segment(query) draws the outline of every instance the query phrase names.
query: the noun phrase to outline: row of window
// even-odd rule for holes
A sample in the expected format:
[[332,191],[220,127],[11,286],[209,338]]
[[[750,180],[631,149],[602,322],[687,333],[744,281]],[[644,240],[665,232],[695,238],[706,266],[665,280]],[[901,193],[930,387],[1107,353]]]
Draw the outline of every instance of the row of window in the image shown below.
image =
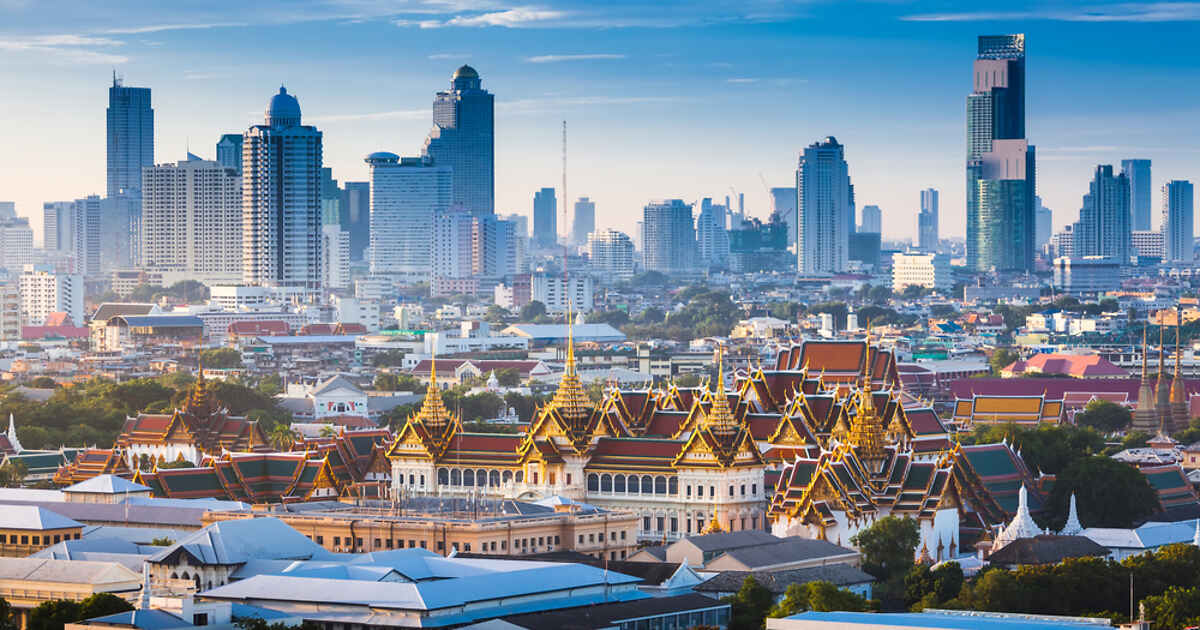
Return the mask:
[[79,533],[72,535],[47,535],[7,534],[0,534],[0,544],[20,545],[49,546],[66,540],[77,539],[81,538]]
[[[597,542],[604,543],[606,539],[606,535],[604,531],[597,533],[592,533],[587,535],[587,543],[592,544]],[[618,532],[613,532],[607,536],[609,541],[616,541],[618,538]],[[627,533],[624,529],[619,532],[619,540],[627,540]],[[584,534],[579,534],[578,539],[578,543],[581,545],[585,543],[585,538]]]
[[[666,478],[662,476],[652,477],[648,475],[616,475],[591,473],[587,479],[587,489],[591,492],[609,492],[633,494],[658,494],[677,495],[679,491],[677,477]],[[747,484],[741,484],[739,493],[735,494],[735,485],[731,483],[728,487],[728,495],[731,499],[739,494],[743,497],[747,496]],[[705,485],[695,485],[695,498],[705,498]],[[707,497],[713,498],[717,496],[716,485],[708,485]],[[685,485],[685,495],[690,499],[693,495],[693,485]],[[757,482],[750,485],[750,496],[757,496]]]
[[[513,539],[513,552],[536,553],[542,548],[546,551],[550,551],[560,544],[560,535]],[[332,545],[334,549],[351,548],[364,552],[364,539],[360,537],[350,537],[332,536]],[[374,538],[374,549],[406,549],[405,539],[388,539]],[[484,552],[508,551],[507,540],[486,541],[481,544],[480,550]],[[407,548],[427,548],[427,540],[407,539]],[[317,535],[308,537],[323,547],[325,543],[324,535]],[[445,541],[436,541],[435,548],[439,551],[445,551]],[[471,543],[464,543],[461,551],[472,552]],[[453,550],[460,551],[460,546],[457,541],[450,544]],[[620,538],[625,539],[625,531]],[[582,534],[579,542],[583,541]]]
[[[646,533],[657,533],[661,534],[669,532],[673,534],[679,532],[679,517],[660,517],[642,516],[642,531]],[[735,530],[735,524],[740,525],[737,530],[746,530],[749,523],[751,529],[759,529],[759,520],[757,516],[751,516],[749,522],[745,516],[738,519],[729,519],[727,526],[730,532]],[[684,518],[684,524],[687,534],[703,532],[708,523],[701,513],[694,519],[695,527],[693,531],[693,520],[689,518]],[[669,524],[669,529],[664,528]]]

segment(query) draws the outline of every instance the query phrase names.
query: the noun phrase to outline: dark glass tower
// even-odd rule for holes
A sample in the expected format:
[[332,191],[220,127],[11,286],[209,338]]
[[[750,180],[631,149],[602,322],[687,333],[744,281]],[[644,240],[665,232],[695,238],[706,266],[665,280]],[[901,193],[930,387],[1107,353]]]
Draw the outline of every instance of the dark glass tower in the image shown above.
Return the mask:
[[151,106],[151,90],[147,88],[124,87],[114,73],[113,84],[109,90],[109,104],[107,111],[107,197],[115,197],[122,194],[135,194],[142,188],[142,168],[154,165],[154,112]]
[[1032,268],[1035,247],[1036,225],[1034,213],[1035,177],[1035,151],[1025,137],[1025,40],[1022,34],[978,37],[978,57],[974,63],[974,87],[967,100],[967,265],[974,270],[1026,271]]
[[494,214],[494,96],[481,88],[481,80],[477,72],[465,64],[454,73],[450,90],[437,93],[433,106],[433,128],[425,143],[424,154],[433,158],[434,165],[451,167],[453,171],[452,203],[473,213]]
[[1123,173],[1115,174],[1112,165],[1101,165],[1096,168],[1088,193],[1083,196],[1079,219],[1073,230],[1073,255],[1077,257],[1092,256],[1102,256],[1111,257],[1122,265],[1128,265],[1132,248],[1131,241],[1130,186],[1128,177]]

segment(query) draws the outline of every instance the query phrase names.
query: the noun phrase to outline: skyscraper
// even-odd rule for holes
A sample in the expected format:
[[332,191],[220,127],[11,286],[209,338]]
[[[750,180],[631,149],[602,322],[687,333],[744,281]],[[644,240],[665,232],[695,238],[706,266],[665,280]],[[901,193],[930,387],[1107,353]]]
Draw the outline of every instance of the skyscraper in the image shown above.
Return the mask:
[[592,270],[604,280],[609,279],[628,279],[634,275],[634,246],[631,238],[623,233],[610,228],[591,232],[588,245]]
[[109,90],[109,104],[107,111],[107,197],[113,197],[142,189],[142,168],[154,165],[154,112],[151,106],[151,90],[147,88],[124,87],[114,73],[112,85]]
[[862,208],[861,215],[861,224],[858,231],[865,233],[876,233],[881,234],[882,230],[882,213],[880,208],[876,205],[867,205]]
[[973,270],[1030,270],[1033,262],[1035,231],[1033,200],[1035,193],[1035,151],[1025,137],[1025,40],[1023,34],[978,37],[978,57],[974,63],[974,87],[967,100],[967,267]]
[[321,252],[322,258],[322,284],[329,289],[345,289],[350,287],[350,275],[349,234],[338,224],[326,224],[321,226],[322,240]]
[[371,198],[370,223],[370,273],[381,275],[389,275],[406,282],[427,282],[429,278],[432,261],[431,239],[435,218],[450,207],[452,184],[451,168],[436,165],[428,158],[401,158],[394,153],[378,152],[367,156],[366,161],[370,168]]
[[571,243],[578,245],[585,245],[588,240],[588,235],[595,230],[595,202],[591,201],[588,197],[581,197],[574,203],[574,208]]
[[696,220],[696,263],[705,269],[714,268],[727,268],[730,250],[730,242],[729,233],[726,227],[728,210],[724,205],[713,204],[711,198],[704,198],[701,202],[701,211]]
[[344,214],[341,207],[342,199],[342,192],[337,180],[332,177],[332,169],[328,167],[321,168],[320,185],[321,225],[340,225]]
[[555,193],[555,188],[545,187],[535,193],[533,203],[533,239],[535,247],[544,248],[554,248],[557,244],[557,205]]
[[1151,207],[1152,203],[1151,182],[1151,159],[1127,159],[1121,161],[1121,173],[1127,176],[1130,184],[1130,208],[1132,216],[1132,229],[1136,231],[1144,231],[1153,229],[1151,223]]
[[342,227],[350,233],[350,254],[352,260],[361,260],[364,256],[364,251],[370,243],[370,209],[371,205],[370,182],[359,182],[345,181],[342,186],[341,197]]
[[216,148],[216,161],[224,167],[230,169],[234,170],[239,177],[242,173],[242,148],[243,138],[242,134],[224,134],[217,143]]
[[1051,209],[1044,206],[1040,196],[1035,196],[1035,247],[1041,248],[1049,242],[1052,234],[1052,221],[1053,217]]
[[1191,263],[1194,259],[1193,255],[1194,245],[1194,213],[1193,184],[1185,180],[1173,180],[1162,186],[1162,229],[1165,247],[1165,262],[1180,263]]
[[787,243],[789,247],[795,244],[796,240],[797,210],[797,189],[793,187],[774,187],[770,188],[772,207],[772,214],[779,217],[779,221],[787,227]]
[[1084,195],[1078,221],[1073,230],[1073,255],[1077,257],[1098,256],[1112,257],[1119,265],[1129,265],[1132,248],[1129,205],[1129,179],[1123,174],[1114,175],[1112,165],[1098,165],[1088,193]]
[[308,292],[319,290],[321,281],[321,198],[322,134],[315,127],[301,125],[301,110],[297,99],[282,88],[273,96],[266,111],[264,124],[251,126],[243,137],[243,282],[250,285],[291,288]]
[[91,195],[83,199],[76,200],[71,214],[73,221],[71,232],[73,239],[72,249],[73,257],[72,273],[88,277],[94,277],[100,274],[102,241],[101,231],[102,201],[98,195]]
[[454,180],[452,204],[464,207],[472,213],[494,213],[494,96],[481,88],[480,76],[471,66],[463,65],[453,74],[450,90],[438,92],[433,103],[433,127],[425,143],[424,154],[433,158],[435,165],[452,167]]
[[939,191],[932,188],[920,191],[920,211],[918,215],[918,248],[927,252],[937,251],[940,237],[939,232],[940,217],[939,212]]
[[173,164],[158,165],[145,170],[142,210],[141,251],[140,265],[147,270],[161,273],[176,280],[192,279],[210,283],[237,284],[242,278],[242,190],[241,179],[233,168],[214,161],[190,159]]
[[831,136],[807,147],[800,156],[796,173],[798,209],[797,252],[797,272],[803,274],[839,273],[846,270],[849,258],[849,235],[853,228],[854,214],[848,166],[844,157],[844,147]]
[[644,209],[642,225],[642,233],[644,264],[646,270],[667,273],[689,273],[694,271],[696,243],[692,214],[692,206],[678,199],[651,201]]
[[65,201],[45,202],[43,206],[43,248],[48,252],[67,252],[72,250],[74,242],[73,230],[74,224],[73,211],[74,213],[75,202]]

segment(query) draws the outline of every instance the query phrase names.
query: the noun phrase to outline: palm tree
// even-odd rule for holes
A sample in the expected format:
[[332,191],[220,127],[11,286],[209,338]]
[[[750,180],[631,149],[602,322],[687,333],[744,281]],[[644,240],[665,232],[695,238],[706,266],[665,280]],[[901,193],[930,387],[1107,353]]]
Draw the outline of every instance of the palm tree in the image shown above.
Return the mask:
[[324,438],[327,437],[336,437],[337,432],[334,425],[330,424],[322,427],[320,431],[320,436]]
[[279,452],[290,451],[298,438],[298,434],[292,430],[288,424],[284,423],[279,423],[269,432],[268,439],[272,446]]

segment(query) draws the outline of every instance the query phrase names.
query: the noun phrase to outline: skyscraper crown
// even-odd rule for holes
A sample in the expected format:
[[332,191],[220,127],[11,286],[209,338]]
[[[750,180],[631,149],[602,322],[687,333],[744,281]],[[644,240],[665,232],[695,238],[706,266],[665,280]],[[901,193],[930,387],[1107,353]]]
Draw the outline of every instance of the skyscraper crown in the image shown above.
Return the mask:
[[266,124],[273,127],[287,127],[300,125],[301,119],[301,110],[297,99],[292,95],[288,94],[285,87],[281,86],[279,91],[271,100],[265,114]]

